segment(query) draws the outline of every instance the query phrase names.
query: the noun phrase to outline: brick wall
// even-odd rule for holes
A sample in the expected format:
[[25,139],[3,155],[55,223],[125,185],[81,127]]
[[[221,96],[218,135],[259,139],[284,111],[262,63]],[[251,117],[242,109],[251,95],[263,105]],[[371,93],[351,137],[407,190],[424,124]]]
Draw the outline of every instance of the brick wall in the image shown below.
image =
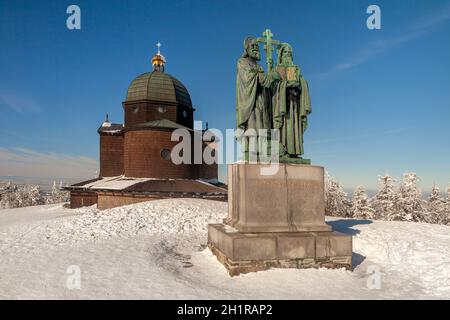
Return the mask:
[[146,121],[146,114],[147,102],[135,102],[131,103],[125,103],[123,104],[124,112],[124,122],[125,126],[131,126],[135,124],[142,123]]
[[98,209],[102,209],[100,210],[131,204],[147,201],[153,200],[162,199],[162,197],[154,195],[147,195],[143,196],[137,195],[126,195],[118,193],[105,193],[99,192],[98,197]]
[[158,130],[149,130],[129,131],[125,132],[124,155],[124,171],[126,176],[131,177],[177,178],[181,178],[188,179],[197,177],[195,166],[186,164],[175,165],[171,160],[164,159],[161,155],[162,148],[171,150],[179,142],[175,141],[171,141],[171,131],[167,130]]
[[123,144],[124,140],[122,135],[114,135],[100,134],[100,177],[108,177],[122,175],[124,172],[124,165],[123,161],[124,157],[124,146]]
[[176,122],[186,127],[193,129],[193,116],[194,112],[192,108],[179,105],[176,112],[177,121]]
[[[160,152],[164,149],[171,150],[179,142],[170,140],[172,132],[168,130],[149,130],[129,131],[125,132],[124,149],[124,172],[126,176],[131,177],[177,178],[188,179],[202,178],[207,179],[217,179],[218,175],[218,168],[217,164],[208,165],[204,164],[200,165],[194,165],[184,164],[176,165],[170,160],[163,159]],[[207,147],[205,143],[203,147]]]
[[[203,179],[207,179],[209,180],[218,178],[218,167],[217,163],[214,163],[210,165],[204,163],[200,165],[199,165],[197,169],[198,177]],[[206,148],[210,149],[206,153],[210,154],[212,153],[211,149],[215,151],[216,158],[218,155],[218,146],[216,142],[204,142],[203,145],[203,149],[205,152],[205,148]]]
[[96,204],[97,204],[97,193],[95,192],[74,191],[73,191],[71,191],[70,194],[70,208],[79,208],[85,206],[90,206]]
[[[161,102],[143,101],[139,102],[124,102],[123,106],[124,110],[125,126],[132,126],[136,124],[157,120],[163,119],[167,119],[177,123],[177,108],[176,104],[165,103]],[[166,111],[160,112],[160,107]]]
[[217,179],[218,177],[218,165],[216,164],[209,165],[205,164],[203,164],[199,166],[199,170],[198,174],[199,178],[210,180],[213,179]]

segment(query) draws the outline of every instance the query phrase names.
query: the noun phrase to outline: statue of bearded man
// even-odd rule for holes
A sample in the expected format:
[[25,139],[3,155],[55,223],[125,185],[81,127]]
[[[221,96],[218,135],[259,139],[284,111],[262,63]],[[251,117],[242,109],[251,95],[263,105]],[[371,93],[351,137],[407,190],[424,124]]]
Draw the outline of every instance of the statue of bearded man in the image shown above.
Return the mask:
[[281,74],[281,80],[273,87],[273,129],[280,129],[280,161],[292,159],[301,159],[300,156],[304,153],[303,138],[304,133],[307,128],[307,117],[311,112],[311,105],[308,86],[307,82],[302,75],[299,67],[293,63],[293,54],[291,46],[284,42],[277,51],[277,65],[275,69]]
[[[269,134],[272,126],[272,109],[271,104],[270,87],[279,79],[279,75],[275,70],[266,74],[262,68],[257,63],[261,58],[257,39],[253,37],[247,37],[244,42],[244,53],[237,63],[236,100],[236,110],[237,128],[248,132],[252,131],[259,135],[259,129],[267,129]],[[246,161],[248,158],[249,151],[248,146],[248,134],[247,134],[243,152]],[[260,148],[260,144],[258,144],[258,149]],[[262,150],[256,150],[257,153]]]

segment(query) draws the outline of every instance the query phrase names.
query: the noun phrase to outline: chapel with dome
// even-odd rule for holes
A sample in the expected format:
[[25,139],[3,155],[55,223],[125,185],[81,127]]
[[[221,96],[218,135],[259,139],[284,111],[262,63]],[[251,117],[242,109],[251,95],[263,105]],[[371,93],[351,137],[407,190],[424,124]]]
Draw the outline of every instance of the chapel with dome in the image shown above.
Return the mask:
[[140,75],[130,82],[123,104],[124,124],[110,122],[107,115],[105,120],[98,129],[100,140],[100,169],[98,178],[67,187],[71,194],[71,207],[74,208],[96,204],[100,209],[113,207],[143,201],[173,197],[199,197],[226,200],[227,191],[217,181],[218,173],[217,164],[196,164],[192,161],[188,163],[176,164],[171,160],[171,149],[180,142],[171,140],[173,130],[185,128],[191,135],[191,152],[193,161],[194,133],[197,133],[201,140],[202,150],[216,147],[214,139],[203,139],[204,130],[194,131],[194,108],[188,91],[181,81],[165,72],[166,60],[160,51],[160,44],[157,43],[158,50],[151,60],[153,70]]

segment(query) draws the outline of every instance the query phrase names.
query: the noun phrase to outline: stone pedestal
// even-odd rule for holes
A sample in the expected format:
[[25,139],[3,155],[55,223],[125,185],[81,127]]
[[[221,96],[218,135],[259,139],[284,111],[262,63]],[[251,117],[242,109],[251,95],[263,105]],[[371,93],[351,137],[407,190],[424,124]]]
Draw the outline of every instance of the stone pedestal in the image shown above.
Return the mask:
[[262,170],[267,170],[269,165],[241,163],[228,165],[228,215],[223,224],[213,224],[208,226],[208,246],[217,257],[225,266],[231,275],[254,271],[264,270],[273,267],[301,268],[316,267],[344,268],[351,269],[352,243],[351,236],[332,231],[330,226],[325,223],[324,212],[324,168],[317,166],[280,163],[276,174],[264,175]]

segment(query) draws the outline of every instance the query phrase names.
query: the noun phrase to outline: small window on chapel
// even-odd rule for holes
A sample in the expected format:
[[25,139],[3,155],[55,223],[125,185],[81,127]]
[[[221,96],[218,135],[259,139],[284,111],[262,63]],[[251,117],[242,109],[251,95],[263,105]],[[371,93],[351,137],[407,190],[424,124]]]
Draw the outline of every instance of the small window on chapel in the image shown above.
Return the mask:
[[183,117],[186,118],[187,118],[188,114],[186,110],[184,110],[183,113]]
[[160,113],[165,113],[167,111],[167,107],[165,106],[160,106],[159,105],[158,110]]
[[168,149],[165,148],[161,150],[161,157],[166,160],[170,160],[171,158],[171,151]]
[[139,107],[138,106],[134,106],[132,109],[132,112],[135,114],[139,112]]

